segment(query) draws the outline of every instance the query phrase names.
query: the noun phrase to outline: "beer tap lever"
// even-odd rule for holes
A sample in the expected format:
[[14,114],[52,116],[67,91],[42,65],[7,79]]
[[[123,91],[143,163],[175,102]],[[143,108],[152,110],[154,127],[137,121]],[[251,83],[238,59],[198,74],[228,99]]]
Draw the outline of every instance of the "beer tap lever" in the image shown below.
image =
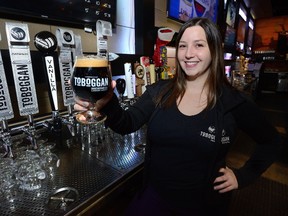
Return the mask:
[[2,120],[1,123],[2,130],[1,135],[1,140],[3,141],[4,149],[5,147],[5,152],[3,156],[3,157],[7,157],[12,158],[14,157],[11,146],[12,146],[12,140],[11,135],[9,131],[7,120]]
[[51,121],[45,121],[43,124],[44,127],[48,128],[49,131],[54,132],[60,132],[62,129],[62,120],[60,115],[58,111],[52,111],[52,117]]

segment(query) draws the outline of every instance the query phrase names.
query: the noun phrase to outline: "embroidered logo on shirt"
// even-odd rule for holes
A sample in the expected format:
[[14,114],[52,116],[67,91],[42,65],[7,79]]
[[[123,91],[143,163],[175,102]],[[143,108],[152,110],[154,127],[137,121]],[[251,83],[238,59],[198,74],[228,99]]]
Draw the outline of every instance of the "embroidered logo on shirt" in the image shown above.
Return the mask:
[[[210,140],[210,142],[215,142],[215,138],[216,128],[213,126],[209,126],[207,130],[207,132],[203,131],[200,131],[200,136]],[[221,144],[229,144],[230,142],[230,137],[228,136],[226,136],[226,131],[223,129],[222,131]]]
[[208,139],[212,142],[215,142],[215,132],[216,130],[214,126],[209,126],[208,128],[208,132],[200,131],[200,136]]
[[221,143],[224,144],[229,144],[230,142],[230,137],[229,136],[225,136],[226,134],[226,132],[223,128],[222,132]]

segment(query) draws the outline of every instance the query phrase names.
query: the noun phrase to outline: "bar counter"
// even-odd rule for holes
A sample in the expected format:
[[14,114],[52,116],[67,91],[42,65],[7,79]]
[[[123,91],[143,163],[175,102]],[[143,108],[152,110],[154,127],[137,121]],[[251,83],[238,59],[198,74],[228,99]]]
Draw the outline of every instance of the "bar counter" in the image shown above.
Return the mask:
[[[1,203],[0,208],[1,215],[11,215],[15,216],[30,215],[92,215],[105,204],[112,202],[114,198],[131,186],[131,182],[135,181],[136,177],[141,175],[143,168],[144,153],[135,151],[135,145],[144,143],[146,130],[143,128],[131,134],[122,136],[102,127],[95,129],[96,133],[91,136],[87,136],[88,132],[83,127],[78,125],[77,130],[77,135],[72,136],[65,124],[61,132],[53,132],[46,129],[42,131],[39,140],[47,138],[46,144],[50,142],[56,143],[55,147],[52,151],[60,158],[60,165],[57,169],[53,178],[45,178],[40,189],[30,191],[26,190],[16,196],[14,203]],[[21,145],[29,144],[28,139],[22,139],[25,141]]]

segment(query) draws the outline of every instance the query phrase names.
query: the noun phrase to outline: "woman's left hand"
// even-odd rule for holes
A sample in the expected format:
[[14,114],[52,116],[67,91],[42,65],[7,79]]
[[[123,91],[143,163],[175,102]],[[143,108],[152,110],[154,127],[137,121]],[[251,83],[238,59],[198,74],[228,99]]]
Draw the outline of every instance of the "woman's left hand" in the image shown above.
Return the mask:
[[238,188],[238,182],[236,177],[234,173],[230,168],[226,167],[227,168],[222,168],[218,171],[221,173],[223,173],[224,174],[220,176],[215,179],[214,184],[218,184],[214,186],[214,190],[220,191],[218,192],[220,193],[224,193]]

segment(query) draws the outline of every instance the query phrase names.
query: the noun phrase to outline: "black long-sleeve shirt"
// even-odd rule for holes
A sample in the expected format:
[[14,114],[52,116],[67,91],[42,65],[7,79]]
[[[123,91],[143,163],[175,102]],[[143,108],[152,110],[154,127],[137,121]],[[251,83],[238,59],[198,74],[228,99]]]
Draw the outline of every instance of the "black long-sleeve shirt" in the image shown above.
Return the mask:
[[278,133],[275,129],[266,119],[264,115],[254,102],[250,100],[243,94],[238,91],[228,87],[223,86],[222,93],[213,109],[209,110],[205,110],[198,114],[193,116],[185,116],[178,109],[176,105],[166,109],[157,108],[154,103],[154,99],[161,90],[169,81],[162,81],[147,87],[147,89],[137,102],[130,109],[125,111],[120,108],[116,96],[103,110],[108,116],[106,124],[117,132],[122,134],[129,133],[138,129],[143,125],[147,123],[147,146],[145,162],[146,174],[147,182],[155,187],[158,192],[172,202],[177,202],[181,205],[187,205],[196,199],[200,202],[201,196],[205,198],[207,190],[213,191],[213,182],[219,173],[218,172],[221,167],[225,167],[225,158],[230,148],[236,137],[237,130],[240,129],[249,135],[257,144],[255,151],[245,165],[239,169],[234,171],[240,188],[252,182],[264,172],[275,160],[279,152],[281,139]]

